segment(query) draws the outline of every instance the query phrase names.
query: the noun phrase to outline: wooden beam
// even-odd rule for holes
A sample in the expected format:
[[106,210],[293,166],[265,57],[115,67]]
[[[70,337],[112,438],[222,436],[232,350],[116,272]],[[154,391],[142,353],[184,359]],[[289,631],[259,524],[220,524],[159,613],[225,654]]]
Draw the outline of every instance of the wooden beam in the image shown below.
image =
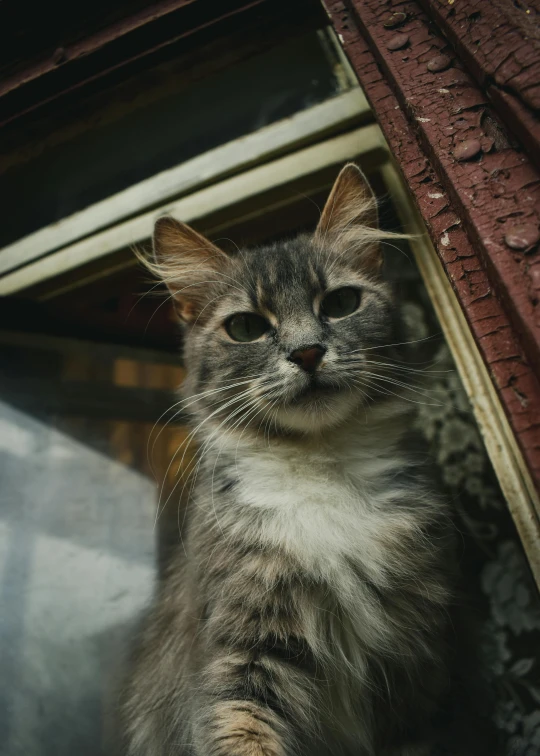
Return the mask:
[[[432,165],[444,190],[439,197],[430,198],[432,208],[442,212],[450,206],[475,248],[492,285],[501,299],[531,364],[540,372],[540,320],[536,303],[540,298],[540,218],[540,173],[521,150],[516,149],[486,94],[476,83],[432,21],[416,0],[400,3],[397,9],[406,19],[399,28],[388,29],[389,5],[381,0],[351,0],[347,4],[350,23],[355,24],[376,60],[385,79],[393,93],[398,107],[421,145],[424,160]],[[447,238],[441,232],[437,241],[441,244]]]
[[[504,240],[513,223],[538,219],[540,203],[532,201],[540,190],[540,180],[524,154],[508,146],[493,147],[483,132],[478,113],[487,109],[486,99],[458,63],[442,72],[431,71],[430,60],[449,52],[448,44],[415,1],[403,3],[396,8],[404,19],[399,29],[389,29],[389,5],[381,0],[356,1],[326,0],[326,6],[406,182],[457,297],[501,401],[536,488],[540,491],[540,385],[535,367],[538,363],[540,341],[536,341],[540,328],[534,302],[540,288],[539,257],[537,249],[513,250]],[[470,160],[461,160],[455,152],[462,140],[480,141],[480,153]]]
[[511,0],[462,0],[458,3],[449,5],[447,0],[420,0],[427,13],[434,18],[478,84],[485,89],[498,112],[502,115],[505,122],[525,145],[529,156],[534,159],[536,166],[540,169],[540,122],[538,118],[540,107],[540,54],[538,18],[538,11],[527,7],[527,3],[516,3]]
[[383,177],[400,215],[403,226],[416,237],[411,244],[417,264],[436,312],[481,433],[489,457],[528,558],[537,584],[540,589],[540,498],[486,366],[462,311],[456,294],[452,287],[417,212],[411,213],[410,196],[395,167],[389,163],[382,168]]

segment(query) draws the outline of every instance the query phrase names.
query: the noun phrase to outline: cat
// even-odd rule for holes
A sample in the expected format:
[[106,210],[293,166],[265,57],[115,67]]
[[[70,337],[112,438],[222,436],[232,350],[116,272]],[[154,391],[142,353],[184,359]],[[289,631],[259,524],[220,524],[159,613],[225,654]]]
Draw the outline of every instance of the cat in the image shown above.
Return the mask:
[[456,584],[455,541],[447,505],[428,475],[424,457],[416,448],[411,431],[415,404],[407,399],[407,339],[395,294],[384,278],[381,244],[395,236],[379,229],[377,202],[363,173],[351,162],[340,171],[314,233],[229,255],[186,225],[166,216],[156,222],[151,270],[167,284],[184,327],[184,407],[192,415],[200,458],[189,508],[187,532],[159,588],[142,636],[121,706],[128,756],[423,756],[432,748],[434,725],[451,685],[456,658],[454,609]]

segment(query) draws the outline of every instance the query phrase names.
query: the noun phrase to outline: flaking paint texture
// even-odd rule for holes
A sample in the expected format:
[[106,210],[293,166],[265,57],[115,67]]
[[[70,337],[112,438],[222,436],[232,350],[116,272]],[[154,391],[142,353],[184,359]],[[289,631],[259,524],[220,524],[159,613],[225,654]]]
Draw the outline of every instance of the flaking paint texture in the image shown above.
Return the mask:
[[[540,176],[483,92],[417,2],[390,3],[379,0],[355,0],[349,3],[329,2],[325,5],[413,196],[462,307],[482,355],[488,367],[512,427],[536,485],[540,490],[540,388],[535,370],[540,366],[540,259],[537,245],[521,251],[508,248],[504,237],[517,226],[540,227]],[[387,44],[397,32],[383,25],[394,12],[405,13],[407,18],[398,31],[408,36],[407,46],[391,52]],[[455,150],[468,140],[478,140],[481,150],[470,158],[457,159]],[[428,69],[429,61],[442,53],[452,58],[451,67],[436,73]]]

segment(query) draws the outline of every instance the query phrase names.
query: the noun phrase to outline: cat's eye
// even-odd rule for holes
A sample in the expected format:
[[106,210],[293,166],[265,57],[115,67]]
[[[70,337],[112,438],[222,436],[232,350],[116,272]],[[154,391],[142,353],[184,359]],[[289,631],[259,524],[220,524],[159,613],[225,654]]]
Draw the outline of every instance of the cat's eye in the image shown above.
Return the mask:
[[352,287],[343,287],[328,293],[323,299],[321,303],[321,309],[324,314],[332,318],[342,318],[356,311],[360,303],[360,290]]
[[240,342],[250,342],[257,339],[269,330],[270,326],[267,320],[260,316],[254,313],[238,313],[228,318],[224,325],[229,336],[234,340]]

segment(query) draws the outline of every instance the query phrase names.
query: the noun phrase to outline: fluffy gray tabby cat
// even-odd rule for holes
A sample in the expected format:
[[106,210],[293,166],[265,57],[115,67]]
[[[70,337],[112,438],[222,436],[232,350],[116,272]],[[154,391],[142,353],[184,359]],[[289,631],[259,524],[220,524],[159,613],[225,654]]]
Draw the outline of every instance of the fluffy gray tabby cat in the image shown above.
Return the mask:
[[451,533],[444,504],[424,475],[422,459],[409,443],[412,403],[403,397],[408,376],[399,311],[390,288],[381,275],[381,240],[392,236],[378,229],[376,202],[361,171],[351,163],[341,171],[314,234],[229,256],[190,228],[169,218],[160,219],[155,228],[153,270],[167,283],[185,325],[186,406],[194,417],[201,456],[185,541],[158,592],[123,700],[126,752],[132,756],[331,756],[417,756],[430,752],[433,724],[450,685],[454,629],[450,620],[454,576]]

